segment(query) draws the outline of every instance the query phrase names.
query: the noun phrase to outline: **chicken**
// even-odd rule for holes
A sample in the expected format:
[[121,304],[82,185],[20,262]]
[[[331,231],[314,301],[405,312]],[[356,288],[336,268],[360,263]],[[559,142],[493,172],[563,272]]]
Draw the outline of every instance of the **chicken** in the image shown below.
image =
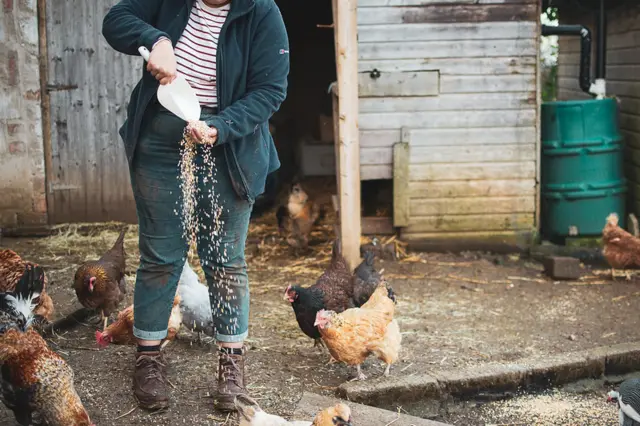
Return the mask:
[[612,279],[615,279],[615,269],[624,269],[632,267],[640,267],[640,238],[637,238],[618,226],[619,220],[617,214],[611,213],[606,220],[606,224],[603,230],[602,236],[603,246],[603,254],[610,266]]
[[74,288],[79,301],[84,307],[98,311],[104,321],[103,330],[107,327],[108,317],[117,310],[119,303],[123,300],[126,293],[125,279],[126,255],[124,248],[124,240],[126,229],[123,229],[112,248],[96,261],[89,261],[80,266],[76,272],[74,282]]
[[307,288],[289,285],[284,292],[284,299],[291,303],[300,329],[309,337],[315,340],[314,346],[320,344],[320,333],[314,324],[317,312],[323,309],[330,310],[338,313],[354,306],[353,301],[353,276],[349,267],[341,252],[341,246],[338,238],[334,242],[331,262],[329,266],[319,278],[314,285]]
[[13,412],[17,422],[23,426],[31,425],[35,414],[47,426],[87,426],[92,424],[73,385],[73,372],[61,357],[49,349],[45,341],[31,326],[37,306],[36,302],[44,287],[44,273],[41,267],[27,264],[21,278],[17,283],[13,292],[0,294],[0,387],[3,404]]
[[349,407],[343,403],[339,403],[322,411],[313,419],[312,426],[351,426],[351,411]]
[[618,404],[619,414],[619,422],[620,426],[636,426],[640,425],[640,378],[632,378],[624,381],[620,386],[619,391],[610,391],[608,394],[608,402],[612,402]]
[[212,311],[208,291],[208,287],[200,282],[197,275],[186,260],[183,268],[178,287],[178,293],[180,297],[180,306],[182,313],[182,324],[186,327],[194,332],[198,333],[198,339],[200,342],[200,333],[204,332],[207,336],[214,337],[214,329]]
[[[116,321],[111,324],[103,331],[96,331],[96,342],[101,347],[106,347],[110,343],[124,345],[131,345],[136,343],[136,339],[133,334],[134,312],[132,305],[119,312]],[[182,314],[180,308],[180,296],[176,295],[174,299],[173,306],[170,316],[168,326],[168,333],[163,345],[174,339],[179,331],[182,321]]]
[[281,417],[264,412],[260,407],[255,400],[246,395],[238,395],[234,400],[239,416],[239,426],[351,426],[351,413],[349,407],[341,403],[337,404],[322,411],[314,418],[313,422],[305,421],[288,421]]
[[394,318],[395,306],[391,293],[383,281],[378,287],[367,302],[360,308],[352,308],[340,313],[322,310],[317,313],[315,324],[318,328],[324,342],[334,359],[357,367],[357,379],[362,380],[367,379],[361,370],[361,365],[369,354],[373,354],[386,363],[385,376],[389,376],[390,366],[398,360],[401,341],[401,336],[398,324]]
[[[363,256],[364,258],[360,265],[357,266],[354,273],[353,303],[355,307],[360,307],[367,302],[380,283],[384,280],[380,271],[377,271],[374,266],[375,253],[372,251],[366,251]],[[395,296],[392,289],[389,286],[390,298],[395,302]]]
[[[22,259],[16,252],[8,249],[4,249],[0,251],[0,292],[10,292],[14,291],[16,284],[21,278],[25,272],[26,265],[34,266],[38,266],[33,263]],[[34,321],[38,323],[46,323],[50,321],[54,311],[54,307],[52,299],[46,292],[48,281],[44,272],[41,278],[43,281],[43,288],[38,299],[34,300],[37,306],[34,310]]]
[[297,249],[305,249],[308,247],[309,235],[316,224],[324,218],[325,210],[315,202],[309,199],[308,195],[299,183],[294,183],[289,194],[286,206],[280,206],[276,212],[279,230],[282,235],[285,231],[290,234],[287,240],[288,244]]
[[64,359],[50,349],[43,338],[34,330],[30,328],[25,333],[15,329],[10,329],[0,337],[1,386],[3,403],[12,410],[18,423],[23,426],[32,424],[34,414],[45,424],[49,426],[94,426],[74,387],[74,373]]

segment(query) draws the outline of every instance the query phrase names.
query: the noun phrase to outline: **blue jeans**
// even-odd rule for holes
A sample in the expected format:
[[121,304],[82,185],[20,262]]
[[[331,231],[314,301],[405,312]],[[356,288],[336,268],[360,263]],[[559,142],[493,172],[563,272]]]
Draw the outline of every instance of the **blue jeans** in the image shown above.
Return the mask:
[[[184,236],[182,214],[182,195],[179,165],[180,148],[185,122],[158,105],[147,115],[130,169],[131,179],[139,223],[140,265],[137,272],[134,297],[134,336],[144,340],[162,340],[167,336],[168,322],[179,279],[188,251],[188,243]],[[226,162],[224,148],[199,146],[195,164],[203,165],[205,150],[209,150],[210,157],[214,162],[214,179],[206,179],[206,173],[197,172],[198,198],[196,208],[199,224],[197,235],[198,254],[207,280],[217,341],[228,343],[241,342],[247,337],[249,312],[249,285],[244,252],[252,207],[252,203],[239,197],[233,187]],[[215,111],[203,109],[202,120]],[[214,220],[214,213],[217,206],[221,207],[218,219]],[[207,195],[212,191],[216,196],[216,203]],[[221,228],[215,231],[215,222]]]

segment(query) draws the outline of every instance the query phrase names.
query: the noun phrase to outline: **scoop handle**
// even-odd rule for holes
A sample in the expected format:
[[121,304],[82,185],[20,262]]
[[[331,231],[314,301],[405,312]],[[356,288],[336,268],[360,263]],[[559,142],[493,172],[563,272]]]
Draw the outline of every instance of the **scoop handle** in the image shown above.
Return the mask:
[[148,49],[144,46],[140,46],[138,49],[139,52],[143,59],[148,62],[150,55],[150,53]]

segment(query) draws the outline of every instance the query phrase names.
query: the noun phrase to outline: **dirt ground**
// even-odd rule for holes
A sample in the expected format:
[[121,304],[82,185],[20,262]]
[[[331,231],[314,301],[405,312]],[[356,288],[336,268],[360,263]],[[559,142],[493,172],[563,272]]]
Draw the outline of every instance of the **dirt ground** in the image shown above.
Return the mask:
[[[440,369],[501,362],[636,340],[640,340],[638,309],[640,302],[640,281],[634,277],[613,282],[600,271],[586,271],[585,278],[578,282],[554,282],[541,275],[541,265],[514,255],[464,254],[410,254],[399,262],[377,261],[399,297],[397,315],[403,335],[401,361],[392,368],[390,377],[423,373]],[[292,283],[311,285],[329,261],[331,227],[327,225],[313,235],[313,253],[297,258],[278,237],[272,217],[252,226],[247,250],[252,292],[248,363],[249,390],[266,411],[286,416],[290,415],[303,391],[331,394],[340,383],[352,378],[353,369],[340,365],[327,365],[328,355],[313,347],[313,342],[299,331],[291,307],[281,298],[286,285]],[[66,358],[76,373],[76,386],[95,423],[100,426],[123,425],[212,425],[233,424],[233,420],[213,410],[208,390],[215,372],[215,350],[211,344],[198,345],[187,331],[166,348],[171,365],[172,405],[167,412],[152,414],[136,409],[130,390],[134,347],[113,346],[98,351],[95,344],[95,326],[80,325],[72,330],[49,340],[51,346]],[[114,230],[83,236],[70,228],[55,236],[39,239],[4,239],[2,244],[45,266],[50,282],[49,291],[56,304],[56,318],[80,307],[71,286],[75,270],[82,261],[97,257],[110,247],[118,234]],[[136,227],[130,227],[125,243],[128,256],[128,284],[132,289],[138,256]],[[373,379],[382,374],[383,368],[377,360],[369,359],[363,369]],[[14,425],[11,414],[1,407],[0,425]]]

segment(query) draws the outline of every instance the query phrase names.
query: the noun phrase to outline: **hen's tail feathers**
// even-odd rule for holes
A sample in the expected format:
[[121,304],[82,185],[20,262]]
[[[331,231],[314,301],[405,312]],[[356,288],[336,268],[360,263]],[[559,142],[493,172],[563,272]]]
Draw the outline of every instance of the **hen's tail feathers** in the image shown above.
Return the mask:
[[250,422],[253,418],[257,412],[261,411],[261,409],[256,401],[247,395],[239,394],[234,398],[234,404],[237,410],[239,415],[245,419]]
[[36,298],[43,292],[44,288],[45,274],[43,269],[41,266],[32,264],[27,264],[24,272],[21,278],[16,285],[13,293],[16,298],[25,300],[31,297]]
[[39,297],[43,290],[44,286],[44,272],[43,268],[37,265],[27,264],[23,275],[17,284],[13,292],[0,294],[0,317],[2,317],[2,324],[0,324],[0,331],[3,332],[7,329],[15,327],[25,331],[29,326],[33,320],[33,310],[36,305],[35,300]]
[[387,290],[387,295],[396,305],[397,301],[396,296],[391,286],[388,285],[386,286]]
[[113,249],[117,248],[119,250],[124,250],[124,239],[127,231],[126,227],[121,230],[121,231],[118,237],[118,238],[114,244]]
[[617,226],[619,222],[619,218],[617,214],[616,213],[612,213],[608,215],[606,219],[606,222],[608,225]]

